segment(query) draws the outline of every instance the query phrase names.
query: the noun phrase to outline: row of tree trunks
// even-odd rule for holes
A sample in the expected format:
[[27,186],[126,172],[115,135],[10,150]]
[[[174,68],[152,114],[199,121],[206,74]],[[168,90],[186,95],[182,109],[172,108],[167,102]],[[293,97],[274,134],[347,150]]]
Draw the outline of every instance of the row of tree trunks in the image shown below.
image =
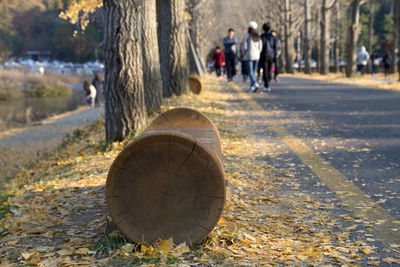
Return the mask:
[[139,131],[146,125],[147,115],[145,106],[142,61],[142,49],[141,44],[142,32],[142,28],[141,24],[143,11],[141,1],[104,0],[104,9],[106,21],[105,26],[105,99],[105,116],[106,140],[109,142],[123,140],[132,133]]
[[[147,111],[159,110],[162,100],[162,95],[168,97],[173,94],[180,95],[188,92],[187,83],[188,70],[187,57],[187,45],[186,24],[184,16],[185,0],[168,0],[157,1],[156,7],[156,0],[134,0],[130,1],[114,0],[103,0],[106,21],[105,22],[105,98],[106,138],[107,142],[120,141],[142,129],[147,123]],[[158,24],[163,26],[159,28],[160,40],[157,37],[157,18],[159,19]]]

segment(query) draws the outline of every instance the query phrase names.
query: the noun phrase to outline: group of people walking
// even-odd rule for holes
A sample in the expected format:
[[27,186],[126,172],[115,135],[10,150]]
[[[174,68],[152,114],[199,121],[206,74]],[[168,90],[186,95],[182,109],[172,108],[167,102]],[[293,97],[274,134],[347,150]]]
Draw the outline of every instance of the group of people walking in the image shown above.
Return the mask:
[[[364,75],[367,70],[367,66],[369,62],[371,68],[370,70],[372,75],[376,75],[378,74],[380,65],[382,64],[384,68],[384,73],[387,77],[390,73],[391,67],[391,63],[392,59],[389,52],[386,51],[383,57],[380,59],[379,55],[377,51],[373,52],[370,57],[368,52],[364,46],[361,46],[360,49],[357,54],[357,71],[362,75]],[[399,63],[400,65],[400,60]]]
[[244,36],[240,45],[233,29],[228,29],[228,36],[223,39],[224,50],[223,52],[219,46],[216,47],[216,51],[213,58],[215,70],[219,78],[222,74],[222,69],[225,67],[228,81],[231,81],[237,75],[236,70],[236,60],[238,59],[241,63],[241,72],[243,76],[243,80],[246,81],[248,76],[250,80],[249,92],[255,92],[261,87],[258,82],[257,75],[260,77],[262,72],[263,85],[261,89],[265,92],[271,92],[270,83],[272,79],[272,70],[274,66],[274,77],[277,82],[278,80],[279,67],[278,58],[281,52],[281,47],[280,40],[276,37],[276,33],[271,30],[271,26],[268,22],[263,24],[263,33],[261,37],[257,31],[258,24],[252,20],[247,26],[247,32]]

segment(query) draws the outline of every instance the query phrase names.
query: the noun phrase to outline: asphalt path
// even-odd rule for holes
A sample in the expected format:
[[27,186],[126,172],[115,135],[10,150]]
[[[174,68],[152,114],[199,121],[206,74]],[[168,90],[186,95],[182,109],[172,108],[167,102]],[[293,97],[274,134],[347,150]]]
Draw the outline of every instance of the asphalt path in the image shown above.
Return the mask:
[[[400,93],[391,91],[370,89],[357,86],[290,77],[282,77],[279,83],[272,83],[272,91],[268,93],[261,92],[253,93],[248,93],[262,109],[270,113],[264,124],[272,126],[277,122],[295,138],[305,144],[314,155],[332,167],[326,172],[332,172],[331,169],[353,186],[349,193],[362,192],[362,199],[370,201],[369,205],[382,210],[392,221],[399,222],[400,218]],[[306,191],[318,198],[336,198],[335,207],[332,213],[339,218],[345,218],[345,214],[361,208],[356,204],[346,203],[341,195],[349,192],[335,192],[333,187],[326,184],[319,173],[298,154],[302,154],[292,150],[284,159],[264,159],[275,165],[285,165],[289,168],[295,168],[297,173],[300,178],[301,190]],[[399,235],[400,225],[391,224],[393,229],[385,229],[386,234],[376,233],[378,242],[373,242],[373,238],[368,238],[370,229],[368,220],[376,219],[376,215],[368,216],[368,210],[364,218],[357,218],[364,222],[353,234],[353,238],[369,239],[380,251],[381,256],[399,255],[399,248],[393,249],[388,248],[388,244],[400,244]],[[272,141],[280,133],[267,128],[259,135],[270,136]],[[248,85],[236,80],[239,89],[244,90]],[[320,169],[324,170],[323,165]]]
[[[394,217],[400,218],[400,93],[390,91],[376,90],[349,85],[329,83],[320,81],[283,77],[281,82],[272,86],[272,92],[265,97],[257,99],[258,103],[266,109],[273,107],[286,111],[286,116],[297,118],[292,123],[288,123],[284,126],[293,134],[300,138],[310,147],[362,190],[375,200]],[[313,122],[313,127],[297,123],[300,119]]]

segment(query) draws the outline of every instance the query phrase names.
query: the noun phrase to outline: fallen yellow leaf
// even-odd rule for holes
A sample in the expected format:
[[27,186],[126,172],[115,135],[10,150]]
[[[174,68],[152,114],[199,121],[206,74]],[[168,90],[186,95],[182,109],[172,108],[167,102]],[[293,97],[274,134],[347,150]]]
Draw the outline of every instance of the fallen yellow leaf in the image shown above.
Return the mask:
[[87,248],[80,248],[75,251],[76,254],[85,255],[89,253],[89,249]]
[[170,238],[167,240],[162,241],[158,247],[156,248],[160,251],[166,254],[167,253],[172,249],[174,245],[173,242],[173,238]]
[[367,248],[362,248],[361,251],[362,252],[367,255],[371,254],[372,252],[373,254],[373,250],[369,249],[371,248],[365,247]]
[[23,252],[25,253],[21,253],[21,257],[22,256],[24,260],[29,260],[27,259],[31,258],[31,256],[35,253],[33,252]]

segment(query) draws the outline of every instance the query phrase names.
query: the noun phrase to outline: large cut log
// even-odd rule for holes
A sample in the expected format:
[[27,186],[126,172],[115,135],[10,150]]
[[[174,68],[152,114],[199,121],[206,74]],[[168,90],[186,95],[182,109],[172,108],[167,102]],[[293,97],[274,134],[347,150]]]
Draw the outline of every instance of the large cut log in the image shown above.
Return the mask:
[[140,242],[144,241],[153,242],[159,238],[164,240],[172,237],[176,244],[184,242],[191,244],[199,242],[211,232],[219,220],[225,201],[225,184],[222,161],[221,143],[218,131],[212,121],[196,110],[184,108],[177,108],[159,115],[143,133],[120,153],[112,165],[109,172],[106,185],[106,203],[112,219],[122,233],[134,242]]

